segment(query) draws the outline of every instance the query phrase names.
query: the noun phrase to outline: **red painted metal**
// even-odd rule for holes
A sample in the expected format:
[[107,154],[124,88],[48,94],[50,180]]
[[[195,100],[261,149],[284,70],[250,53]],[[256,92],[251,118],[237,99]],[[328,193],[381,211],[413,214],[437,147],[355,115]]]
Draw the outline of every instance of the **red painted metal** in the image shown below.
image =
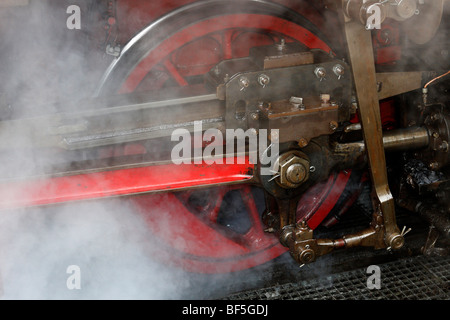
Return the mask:
[[[329,217],[322,221],[321,226],[327,227],[327,228],[331,227],[336,224],[339,223],[339,219],[346,213],[357,200],[360,196],[365,184],[369,179],[367,171],[358,176],[359,180],[357,184],[356,190],[354,189],[349,193],[347,193],[347,197],[343,205],[336,210],[333,215]],[[335,208],[334,207],[333,212]]]
[[[206,208],[202,208],[202,214],[193,211],[172,194],[133,197],[132,202],[145,218],[149,227],[158,244],[155,249],[162,260],[180,265],[186,270],[205,273],[230,272],[250,268],[274,259],[287,251],[274,235],[266,233],[248,185],[238,187],[249,218],[252,224],[250,229],[243,234],[237,234],[218,224],[217,220],[222,200],[230,187],[221,188],[218,193],[213,194]],[[129,75],[120,91],[125,92],[140,90],[155,90],[165,83],[149,81],[149,71],[165,69],[162,74],[172,78],[180,86],[186,85],[187,77],[204,74],[223,59],[227,59],[248,56],[251,47],[273,43],[275,40],[265,34],[272,31],[288,41],[296,40],[311,48],[319,48],[330,52],[330,48],[313,34],[302,27],[280,18],[257,15],[239,14],[212,18],[187,27],[166,40],[146,56]],[[174,226],[170,232],[164,232],[166,225]]]
[[176,68],[169,59],[166,59],[164,63],[164,65],[167,70],[173,77],[175,79],[179,86],[187,86],[188,84],[187,82],[178,71]]
[[396,103],[394,98],[390,98],[379,102],[381,103],[380,104],[380,108],[381,118],[383,130],[391,130],[396,128],[397,124],[397,117],[395,105]]
[[381,28],[374,33],[373,38],[373,44],[376,64],[381,65],[393,65],[401,59],[402,52],[402,48],[400,44],[400,33],[399,29],[400,27],[398,23],[392,20],[388,24],[384,24]]
[[[383,130],[390,130],[395,129],[397,125],[397,121],[395,105],[395,99],[393,98],[390,98],[380,101],[380,110],[382,126]],[[357,113],[355,113],[351,120],[352,123],[360,123],[359,118]]]
[[[329,46],[308,30],[296,24],[277,17],[271,17],[255,14],[236,14],[220,17],[212,18],[187,27],[177,33],[162,43],[145,57],[129,75],[119,92],[126,93],[135,91],[138,85],[142,82],[149,71],[162,61],[168,57],[176,50],[180,48],[185,44],[212,33],[235,28],[239,28],[274,31],[301,42],[309,48],[318,48],[330,52],[331,50]],[[230,56],[229,37],[225,37],[225,41],[224,56]],[[203,61],[200,56],[198,61]]]
[[[120,31],[118,39],[119,43],[127,43],[135,34],[149,25],[149,23],[180,7],[200,0],[169,0],[159,1],[137,0],[117,0],[117,19],[116,23]],[[339,19],[338,15],[328,14],[319,14],[317,10],[317,5],[314,1],[304,0],[271,0],[285,7],[287,11],[290,10],[297,12],[305,17],[324,32],[328,38],[336,37],[335,29],[326,27],[332,25],[338,25]],[[277,27],[273,25],[267,31]],[[132,15],[132,19],[128,18]],[[268,17],[269,21],[272,18]]]
[[[132,199],[132,203],[144,218],[156,241],[151,250],[153,255],[166,262],[179,266],[188,271],[207,273],[222,273],[233,272],[253,267],[271,260],[282,254],[288,250],[280,244],[278,239],[273,235],[265,233],[255,202],[251,193],[250,186],[231,186],[221,187],[216,190],[214,199],[209,200],[213,203],[207,215],[202,212],[193,212],[187,209],[186,204],[177,196],[173,193],[167,193],[136,197]],[[225,226],[217,224],[217,213],[227,192],[233,190],[238,190],[246,207],[248,216],[252,222],[249,230],[241,234],[232,231]]]
[[0,209],[7,209],[40,205],[44,205],[90,199],[137,194],[159,191],[166,191],[177,190],[188,187],[197,187],[227,183],[249,181],[253,176],[253,166],[247,159],[243,165],[236,162],[232,164],[183,164],[179,165],[171,164],[122,169],[100,172],[58,177],[46,178],[22,181],[10,181],[0,184]]
[[[200,213],[187,206],[178,193],[169,192],[147,195],[145,193],[158,190],[172,191],[180,188],[212,185],[227,182],[251,182],[253,165],[180,165],[150,167],[126,169],[71,177],[55,178],[45,181],[35,181],[30,184],[18,183],[12,191],[28,195],[19,202],[31,205],[89,199],[97,197],[142,193],[145,194],[128,199],[141,212],[151,231],[155,249],[161,258],[191,271],[208,273],[229,272],[250,268],[274,259],[287,251],[275,236],[265,232],[249,185],[220,187]],[[298,41],[310,48],[317,48],[330,52],[331,48],[310,31],[294,23],[278,17],[256,14],[236,14],[208,19],[186,27],[164,41],[144,58],[130,73],[119,92],[130,92],[138,90],[157,90],[170,79],[174,80],[175,85],[186,86],[190,77],[204,74],[214,65],[224,59],[247,56],[250,47],[269,44],[284,38],[288,41]],[[133,1],[118,0],[117,24],[120,30],[121,43],[125,43],[139,30],[166,13],[193,0],[172,0],[161,2],[139,0]],[[238,190],[246,208],[246,213],[251,222],[251,228],[242,234],[236,234],[218,223],[218,216],[223,199],[229,190]],[[305,15],[311,14],[313,7],[306,2],[287,0],[276,0],[282,4],[299,11]],[[312,212],[314,217],[317,210],[322,214],[331,209],[338,199],[331,197]],[[118,153],[146,153],[142,148],[133,146],[132,150],[110,150],[114,155]],[[318,20],[312,21],[318,25],[326,25],[320,16],[315,15]],[[268,33],[278,34],[278,38],[269,38]],[[185,196],[189,198],[189,192],[183,192]]]
[[308,190],[299,201],[299,204],[297,210],[297,220],[300,221],[306,220],[309,227],[314,230],[320,225],[334,207],[339,199],[347,184],[351,175],[351,171],[343,171],[345,172],[335,173],[330,176],[328,180],[317,184]]
[[[145,218],[152,233],[158,240],[158,244],[155,248],[161,258],[181,266],[190,271],[206,273],[229,272],[253,267],[271,260],[284,253],[287,249],[280,245],[276,237],[265,232],[248,186],[240,187],[241,196],[245,204],[247,214],[252,222],[252,227],[245,234],[239,235],[224,229],[217,224],[217,217],[223,198],[230,187],[222,188],[212,198],[201,216],[192,212],[172,194],[134,197],[132,201]],[[204,74],[222,60],[248,56],[250,47],[270,44],[282,37],[288,41],[298,41],[308,47],[321,49],[330,52],[331,48],[308,30],[289,21],[276,17],[254,14],[233,14],[201,21],[185,28],[164,41],[144,58],[128,76],[119,92],[123,93],[139,90],[157,90],[165,81],[149,81],[151,70],[158,70],[160,79],[173,79],[179,86],[185,86],[188,77]],[[323,214],[332,209],[338,199],[330,198],[321,209]],[[163,232],[161,225],[173,225],[172,232]],[[345,183],[341,187],[340,192],[345,188]]]

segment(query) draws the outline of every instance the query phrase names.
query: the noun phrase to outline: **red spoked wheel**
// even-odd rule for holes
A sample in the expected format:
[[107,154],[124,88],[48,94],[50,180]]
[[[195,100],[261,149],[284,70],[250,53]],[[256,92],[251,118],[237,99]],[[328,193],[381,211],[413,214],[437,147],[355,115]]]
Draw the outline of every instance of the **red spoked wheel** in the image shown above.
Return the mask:
[[[201,84],[205,73],[221,60],[248,56],[251,47],[278,43],[282,40],[301,43],[307,48],[314,48],[331,51],[320,31],[301,15],[277,4],[261,1],[227,1],[213,0],[195,3],[179,9],[158,20],[142,31],[125,46],[120,57],[113,62],[107,71],[98,90],[99,95],[111,92],[127,93],[137,91],[154,91],[164,88]],[[245,185],[210,188],[205,190],[131,197],[132,202],[143,216],[155,240],[153,245],[161,259],[175,263],[190,271],[202,273],[219,273],[236,271],[254,267],[269,261],[286,252],[274,235],[265,233],[260,217],[263,209],[257,207],[264,202],[261,196],[261,190]]]
[[202,80],[202,76],[221,60],[246,56],[251,47],[279,42],[283,38],[287,41],[295,41],[304,44],[306,48],[322,49],[328,52],[332,51],[321,31],[313,24],[297,12],[275,3],[256,0],[227,1],[221,0],[208,0],[195,2],[172,11],[151,24],[131,39],[123,49],[119,58],[115,59],[105,73],[96,94],[104,94],[132,92],[138,90],[158,90],[164,86],[185,86]]
[[186,28],[162,43],[158,48],[147,55],[129,75],[120,90],[121,93],[142,90],[146,91],[158,89],[166,84],[184,86],[202,79],[196,76],[202,76],[221,60],[248,56],[250,47],[273,44],[284,38],[287,42],[296,41],[305,44],[305,48],[318,48],[326,50],[330,50],[328,46],[303,28],[295,24],[289,24],[280,18],[263,16],[256,14],[234,14],[224,17],[215,17]]
[[262,198],[261,190],[247,186],[230,186],[213,188],[205,190],[135,197],[132,202],[143,216],[155,240],[152,252],[162,260],[175,264],[189,271],[205,273],[226,273],[250,268],[274,259],[287,250],[279,244],[278,239],[267,234],[261,220],[262,211],[258,204]]

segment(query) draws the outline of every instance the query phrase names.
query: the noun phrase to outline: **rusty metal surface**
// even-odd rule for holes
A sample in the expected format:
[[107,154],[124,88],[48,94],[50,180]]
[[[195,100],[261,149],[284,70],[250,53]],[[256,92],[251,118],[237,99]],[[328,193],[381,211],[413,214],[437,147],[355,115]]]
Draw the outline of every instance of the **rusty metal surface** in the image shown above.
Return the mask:
[[297,43],[285,43],[284,38],[279,45],[273,46],[274,45],[252,48],[250,53],[257,65],[265,69],[270,69],[274,68],[296,66],[314,63],[314,57],[313,53],[309,51],[305,51],[305,46]]
[[336,130],[339,117],[339,108],[337,104],[333,103],[321,103],[318,98],[304,99],[303,107],[294,106],[291,102],[285,100],[271,103],[269,108],[264,104],[260,107],[261,121],[260,123],[261,127],[270,130],[275,129],[279,130],[279,143],[294,141],[304,141],[305,145],[313,138],[323,135],[327,135],[332,133]]

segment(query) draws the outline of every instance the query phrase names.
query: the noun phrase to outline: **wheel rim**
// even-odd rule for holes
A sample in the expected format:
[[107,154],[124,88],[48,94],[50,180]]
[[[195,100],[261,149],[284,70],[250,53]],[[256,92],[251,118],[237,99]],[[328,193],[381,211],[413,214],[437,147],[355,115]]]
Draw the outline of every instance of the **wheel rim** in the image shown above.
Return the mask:
[[354,202],[361,191],[363,183],[365,179],[363,172],[356,170],[347,170],[349,171],[336,172],[332,173],[327,180],[318,183],[310,188],[303,194],[298,203],[296,216],[297,222],[306,221],[309,227],[314,230],[321,225],[328,227],[334,225],[345,212]]

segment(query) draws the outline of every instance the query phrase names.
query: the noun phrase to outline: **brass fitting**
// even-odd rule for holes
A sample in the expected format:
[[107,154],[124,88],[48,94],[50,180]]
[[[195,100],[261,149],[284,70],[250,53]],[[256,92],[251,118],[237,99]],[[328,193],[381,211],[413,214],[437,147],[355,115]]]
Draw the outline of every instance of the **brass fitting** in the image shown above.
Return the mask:
[[309,160],[306,155],[301,152],[297,151],[289,151],[280,156],[277,160],[275,164],[275,168],[278,168],[278,176],[276,180],[277,184],[286,189],[295,188],[299,186],[304,182],[308,180],[309,176],[309,172],[310,164]]

